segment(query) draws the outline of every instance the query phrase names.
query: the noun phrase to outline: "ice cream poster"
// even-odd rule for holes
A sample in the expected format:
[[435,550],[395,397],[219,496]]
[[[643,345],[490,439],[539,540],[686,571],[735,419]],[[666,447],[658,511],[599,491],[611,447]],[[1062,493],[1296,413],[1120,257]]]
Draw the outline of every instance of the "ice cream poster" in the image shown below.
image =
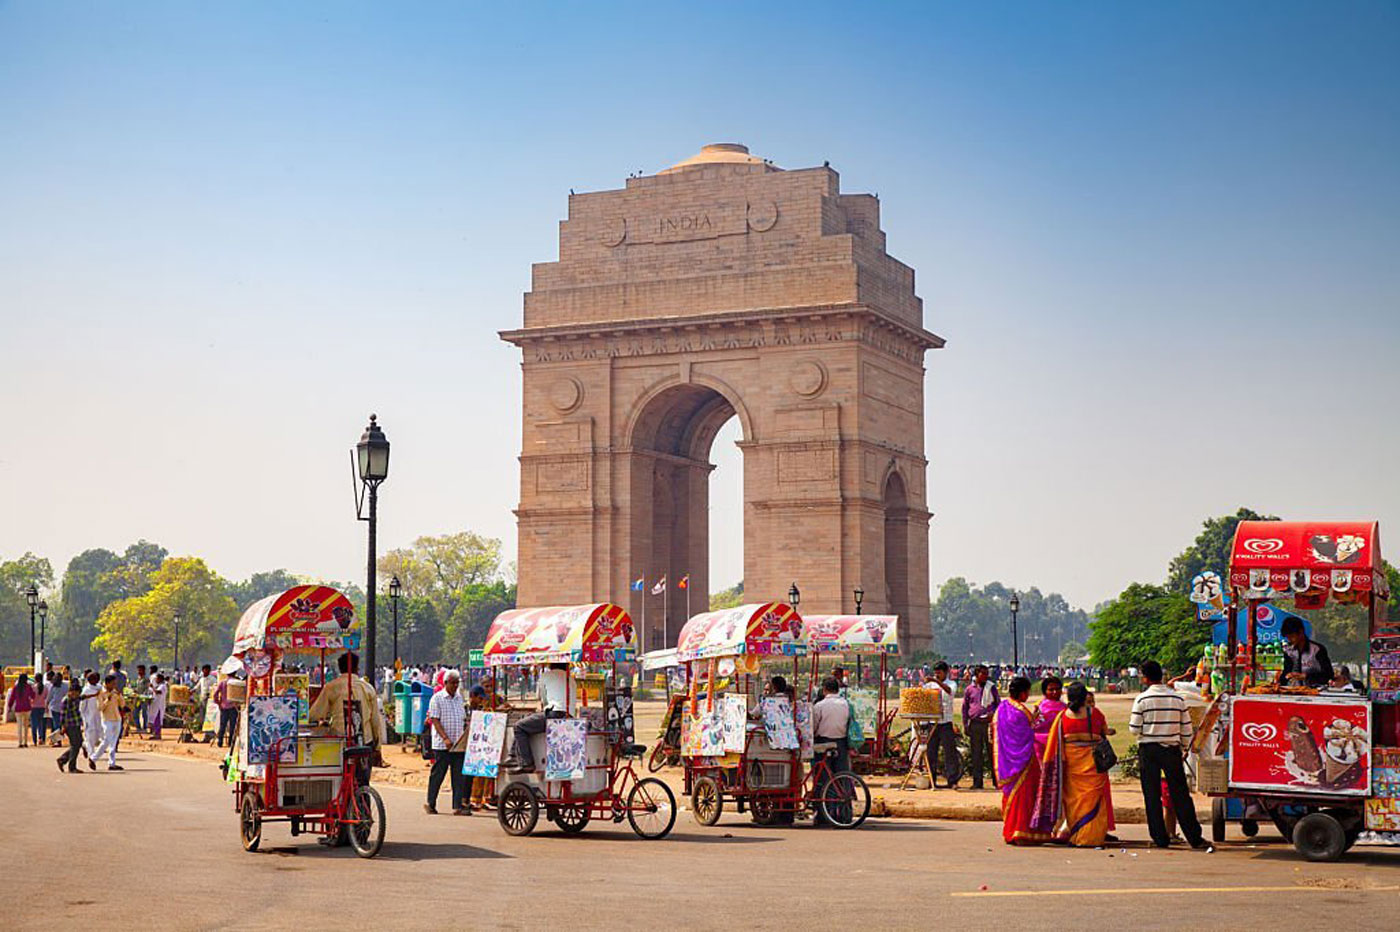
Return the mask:
[[1191,582],[1190,600],[1196,605],[1198,621],[1216,621],[1225,619],[1225,606],[1230,602],[1224,591],[1222,580],[1214,571],[1207,570],[1196,575]]
[[1267,789],[1287,788],[1290,792],[1336,795],[1366,795],[1370,787],[1370,706],[1366,701],[1328,700],[1298,701],[1268,697],[1237,697],[1232,704],[1230,771],[1229,779],[1232,787]]
[[497,776],[506,734],[507,713],[475,710],[471,714],[468,729],[468,735],[463,764],[463,772],[468,775],[492,778]]
[[278,695],[292,695],[298,698],[298,722],[303,725],[308,724],[310,686],[309,675],[302,673],[276,673],[274,677],[274,693]]
[[584,778],[586,771],[586,741],[588,730],[588,720],[579,718],[549,719],[546,723],[546,780],[578,780]]
[[297,699],[295,695],[253,697],[248,701],[247,759],[248,763],[266,763],[274,746],[279,747],[279,762],[297,763],[298,747],[296,739],[298,729],[297,712]]
[[760,704],[764,725],[770,747],[774,749],[791,750],[798,749],[799,743],[792,709],[786,697],[764,697]]
[[727,694],[721,697],[722,701],[720,707],[724,752],[740,753],[745,750],[747,707],[746,698],[742,695]]

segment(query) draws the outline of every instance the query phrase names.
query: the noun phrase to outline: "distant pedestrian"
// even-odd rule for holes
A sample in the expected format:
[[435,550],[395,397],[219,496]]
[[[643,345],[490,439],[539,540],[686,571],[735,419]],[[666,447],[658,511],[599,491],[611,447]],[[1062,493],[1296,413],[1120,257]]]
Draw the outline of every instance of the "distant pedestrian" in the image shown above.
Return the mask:
[[96,696],[102,724],[102,734],[101,743],[92,757],[98,758],[105,752],[108,756],[108,771],[119,771],[125,769],[116,763],[117,746],[120,739],[122,727],[123,697],[117,686],[117,677],[113,674],[108,674],[104,680],[104,689]]
[[102,739],[102,719],[97,698],[102,691],[98,672],[88,670],[85,675],[85,680],[81,695],[81,707],[83,720],[84,742],[90,769],[96,770],[96,750]]
[[107,674],[116,677],[118,692],[124,691],[128,683],[128,677],[122,668],[122,661],[119,659],[114,659]]
[[231,748],[232,747],[237,725],[237,704],[229,698],[231,679],[227,674],[220,674],[220,678],[214,692],[214,700],[218,709],[219,719],[216,746],[223,747],[226,734]]
[[27,723],[32,743],[36,746],[43,746],[47,736],[47,721],[46,717],[49,685],[41,675],[34,681],[34,692]]
[[[78,772],[77,763],[80,756],[86,756],[83,739],[81,699],[81,686],[77,678],[68,681],[68,689],[61,708],[60,723],[61,732],[68,740],[68,748],[58,759],[59,770],[71,773]],[[89,757],[90,766],[95,766]]]
[[1170,800],[1182,833],[1192,848],[1212,850],[1204,840],[1185,775],[1183,758],[1191,743],[1193,727],[1185,700],[1171,688],[1163,684],[1163,670],[1158,662],[1150,660],[1142,664],[1141,675],[1148,687],[1135,699],[1130,713],[1129,730],[1139,738],[1140,779],[1149,831],[1153,843],[1160,848],[1169,847],[1170,839],[1162,810],[1161,783],[1165,780]]
[[55,735],[61,737],[62,733],[60,720],[62,706],[68,691],[68,684],[59,672],[52,672],[50,679],[50,688],[48,693],[47,714],[50,732]]
[[26,673],[20,673],[6,700],[6,710],[15,721],[19,747],[28,747],[30,713],[33,707],[35,692]]
[[[962,708],[964,728],[969,740],[970,771],[973,789],[984,789],[984,769],[991,758],[990,741],[990,727],[1000,700],[995,683],[990,680],[990,671],[986,665],[979,665],[974,669],[973,680],[965,687]],[[996,786],[996,776],[994,771],[993,781]]]
[[155,682],[152,686],[152,695],[149,706],[148,719],[151,740],[161,740],[164,713],[167,705],[168,688],[164,674],[157,674]]

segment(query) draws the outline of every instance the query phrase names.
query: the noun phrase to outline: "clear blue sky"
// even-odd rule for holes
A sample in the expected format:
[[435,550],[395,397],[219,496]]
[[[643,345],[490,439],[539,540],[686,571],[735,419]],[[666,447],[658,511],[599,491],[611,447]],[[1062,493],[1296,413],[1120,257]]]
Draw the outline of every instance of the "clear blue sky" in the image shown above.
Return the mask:
[[[1053,589],[1089,606],[1134,580],[1157,579],[1203,517],[1245,504],[1291,517],[1373,517],[1400,529],[1395,406],[1400,397],[1400,16],[1396,3],[584,4],[252,4],[0,2],[0,394],[7,410],[0,448],[0,558],[33,548],[62,566],[76,551],[149,537],[235,577],[277,566],[337,579],[362,576],[363,527],[354,523],[346,451],[375,409],[395,446],[380,531],[387,546],[466,526],[513,541],[519,425],[517,352],[494,333],[518,324],[531,261],[552,260],[568,191],[620,187],[629,172],[661,169],[712,141],[738,141],[787,168],[832,161],[847,191],[879,192],[890,251],[916,269],[928,326],[950,342],[927,360],[934,583],[952,575]],[[735,452],[718,450],[716,586],[739,576]]]

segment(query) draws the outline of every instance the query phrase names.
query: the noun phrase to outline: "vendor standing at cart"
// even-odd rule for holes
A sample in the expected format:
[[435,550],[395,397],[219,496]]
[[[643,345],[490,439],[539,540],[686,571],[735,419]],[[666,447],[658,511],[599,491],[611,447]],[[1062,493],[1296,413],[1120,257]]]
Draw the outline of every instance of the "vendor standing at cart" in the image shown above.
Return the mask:
[[1280,629],[1285,642],[1284,651],[1284,664],[1278,680],[1279,684],[1285,686],[1305,686],[1319,689],[1327,687],[1334,677],[1334,670],[1327,651],[1323,645],[1309,638],[1305,632],[1302,620],[1293,615],[1284,619]]
[[[324,686],[309,710],[308,717],[313,722],[328,720],[330,735],[350,734],[350,746],[368,746],[373,752],[362,761],[358,776],[365,785],[369,783],[372,763],[379,757],[379,750],[385,740],[385,729],[376,694],[370,684],[357,675],[359,659],[354,652],[348,651],[338,656],[337,665],[341,675]],[[345,720],[347,696],[354,696],[354,706],[349,732]]]

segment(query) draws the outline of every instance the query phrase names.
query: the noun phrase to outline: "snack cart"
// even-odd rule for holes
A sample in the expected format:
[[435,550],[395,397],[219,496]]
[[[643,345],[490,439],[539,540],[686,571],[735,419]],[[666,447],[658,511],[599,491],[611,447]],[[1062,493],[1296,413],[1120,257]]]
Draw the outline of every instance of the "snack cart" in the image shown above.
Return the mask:
[[866,741],[863,747],[850,749],[852,771],[877,775],[907,768],[907,760],[892,747],[889,734],[898,711],[888,706],[886,685],[888,657],[900,653],[898,641],[898,615],[810,615],[805,617],[811,661],[809,692],[820,682],[819,666],[822,655],[834,655],[844,658],[879,656],[879,692],[873,695],[859,684],[845,693],[865,732]]
[[[1233,542],[1228,576],[1233,605],[1244,607],[1249,624],[1243,651],[1239,651],[1235,626],[1227,626],[1228,677],[1225,690],[1208,720],[1211,732],[1201,744],[1203,783],[1211,773],[1225,776],[1225,786],[1206,785],[1213,795],[1240,798],[1270,821],[1309,860],[1335,860],[1360,839],[1370,843],[1400,844],[1400,735],[1397,731],[1395,677],[1400,675],[1400,628],[1386,620],[1387,585],[1376,522],[1321,523],[1248,521],[1239,523]],[[1369,622],[1370,694],[1352,695],[1304,687],[1274,685],[1259,676],[1258,608],[1267,602],[1291,597],[1301,610],[1320,608],[1329,600],[1365,606]]]
[[508,835],[527,835],[536,828],[541,810],[565,833],[580,833],[594,817],[627,822],[636,834],[646,839],[663,839],[675,825],[675,798],[667,784],[655,778],[639,778],[637,768],[647,748],[632,741],[631,688],[619,685],[615,663],[636,658],[636,632],[628,612],[613,603],[510,610],[498,616],[490,626],[483,652],[487,667],[537,672],[550,664],[611,664],[612,670],[600,704],[589,707],[572,669],[569,677],[570,709],[579,701],[578,715],[548,719],[544,733],[532,735],[531,746],[536,769],[527,773],[506,773],[500,765],[506,748],[513,740],[512,727],[524,713],[473,711],[467,736],[466,767],[469,774],[496,777],[498,820]]
[[360,716],[352,709],[345,710],[345,732],[336,735],[310,725],[307,714],[311,698],[308,675],[284,670],[283,659],[295,655],[318,659],[324,669],[327,654],[358,648],[361,634],[353,606],[344,594],[327,586],[299,586],[252,603],[239,620],[232,653],[247,675],[246,691],[240,713],[238,738],[227,762],[227,779],[231,783],[244,849],[254,852],[260,844],[264,822],[289,822],[293,836],[310,832],[333,840],[344,837],[360,857],[373,857],[381,848],[385,833],[385,807],[378,793],[368,784],[371,748],[364,746],[354,726]]
[[[726,796],[761,825],[791,823],[798,813],[819,809],[837,827],[857,827],[869,815],[870,797],[863,780],[849,772],[825,773],[820,781],[802,765],[813,753],[809,701],[790,704],[787,697],[766,697],[758,703],[759,721],[750,716],[754,680],[764,658],[791,659],[795,684],[801,658],[807,655],[807,633],[804,621],[792,605],[772,601],[697,615],[689,620],[679,635],[677,657],[686,666],[687,692],[682,714],[681,741],[685,792],[690,796],[692,815],[701,825],[713,825],[719,821]],[[729,690],[722,690],[720,683],[727,677]]]

